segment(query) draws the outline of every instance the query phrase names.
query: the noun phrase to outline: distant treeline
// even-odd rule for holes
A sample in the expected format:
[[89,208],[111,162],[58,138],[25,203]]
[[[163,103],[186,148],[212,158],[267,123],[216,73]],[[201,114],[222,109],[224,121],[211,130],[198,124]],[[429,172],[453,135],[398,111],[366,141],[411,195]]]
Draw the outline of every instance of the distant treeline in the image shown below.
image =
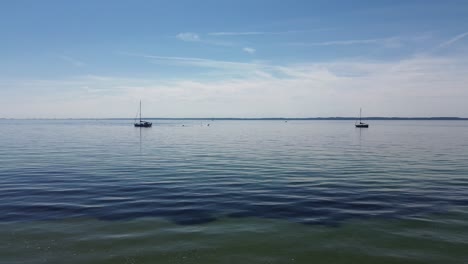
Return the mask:
[[[358,117],[311,117],[309,118],[146,118],[144,119],[159,120],[248,120],[281,120],[285,121],[292,120],[355,120],[360,118]],[[362,120],[468,120],[468,118],[452,117],[363,117]],[[114,118],[117,119],[131,119],[129,118]]]
[[[299,118],[165,118],[157,117],[155,118],[145,118],[145,120],[247,120],[281,120],[285,121],[292,120],[355,120],[359,117],[321,117]],[[362,120],[468,120],[468,118],[454,117],[363,117]],[[20,119],[39,120],[134,120],[134,118],[22,118]],[[14,118],[0,118],[5,120],[8,119],[16,119]]]

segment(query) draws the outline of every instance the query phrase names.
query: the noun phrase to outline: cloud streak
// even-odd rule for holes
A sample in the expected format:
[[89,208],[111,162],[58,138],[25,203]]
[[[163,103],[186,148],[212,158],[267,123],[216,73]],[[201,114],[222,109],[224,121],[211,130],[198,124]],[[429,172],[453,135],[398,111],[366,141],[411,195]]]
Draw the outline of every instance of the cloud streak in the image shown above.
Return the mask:
[[186,42],[193,42],[211,45],[222,46],[231,47],[236,45],[231,42],[222,41],[216,40],[205,39],[200,35],[196,33],[190,32],[183,32],[181,33],[180,33],[175,36],[178,40]]
[[207,33],[207,35],[214,36],[244,36],[263,35],[281,35],[285,34],[306,33],[315,32],[319,31],[332,30],[332,28],[319,28],[321,29],[300,30],[279,31],[231,31],[211,32]]
[[455,43],[468,36],[468,32],[464,32],[466,33],[462,33],[446,41],[439,45],[439,48],[442,48],[447,47]]
[[243,50],[245,52],[250,54],[254,54],[256,51],[256,49],[248,47],[244,47]]
[[129,56],[133,56],[140,57],[146,59],[151,63],[162,64],[196,67],[206,68],[210,68],[217,71],[221,71],[219,75],[226,77],[231,73],[241,74],[245,74],[245,76],[250,76],[257,73],[267,71],[278,71],[279,67],[261,61],[245,62],[236,61],[216,60],[203,58],[187,57],[182,57],[162,56],[154,55],[142,54],[122,53]]
[[81,61],[74,58],[68,56],[62,55],[63,56],[59,56],[59,58],[73,65],[74,66],[78,67],[82,67],[86,65],[85,63]]
[[390,37],[388,38],[363,39],[340,40],[333,41],[313,42],[301,42],[289,43],[289,45],[298,46],[337,46],[358,45],[364,45],[379,44],[391,47],[398,47],[402,44],[400,44],[400,39],[397,37]]
[[211,32],[206,35],[215,36],[240,36],[257,35],[263,35],[271,33],[269,32],[268,32],[250,31],[245,31],[247,32]]
[[144,55],[140,56],[155,61],[181,64],[185,65],[189,65],[201,67],[218,68],[227,68],[250,67],[254,65],[257,66],[259,65],[249,63],[239,62],[227,61],[207,59],[202,58],[186,57],[174,57],[166,56]]
[[190,42],[197,42],[201,40],[199,35],[195,33],[189,32],[184,32],[176,35],[176,38],[183,41]]

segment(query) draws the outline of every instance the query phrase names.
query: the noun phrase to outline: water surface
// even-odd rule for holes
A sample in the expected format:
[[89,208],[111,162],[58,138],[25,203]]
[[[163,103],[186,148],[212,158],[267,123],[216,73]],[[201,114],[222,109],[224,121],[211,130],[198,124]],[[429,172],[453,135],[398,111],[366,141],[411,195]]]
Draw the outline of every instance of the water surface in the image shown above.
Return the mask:
[[0,235],[9,242],[0,247],[0,255],[10,263],[59,263],[66,257],[70,263],[158,263],[308,263],[315,260],[320,263],[430,263],[463,263],[468,261],[468,254],[463,249],[468,247],[468,121],[372,121],[370,129],[356,129],[350,121],[179,121],[155,120],[152,128],[134,128],[129,121],[119,120],[0,120]]

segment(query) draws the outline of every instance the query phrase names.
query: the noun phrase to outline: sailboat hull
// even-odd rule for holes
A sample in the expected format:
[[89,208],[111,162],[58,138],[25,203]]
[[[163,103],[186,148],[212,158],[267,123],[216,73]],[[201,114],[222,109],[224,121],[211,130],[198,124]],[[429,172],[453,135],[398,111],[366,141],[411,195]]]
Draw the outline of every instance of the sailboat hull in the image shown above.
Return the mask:
[[146,122],[144,123],[135,123],[134,126],[137,127],[152,127],[152,123]]
[[355,127],[360,128],[367,128],[370,126],[367,124],[356,124]]

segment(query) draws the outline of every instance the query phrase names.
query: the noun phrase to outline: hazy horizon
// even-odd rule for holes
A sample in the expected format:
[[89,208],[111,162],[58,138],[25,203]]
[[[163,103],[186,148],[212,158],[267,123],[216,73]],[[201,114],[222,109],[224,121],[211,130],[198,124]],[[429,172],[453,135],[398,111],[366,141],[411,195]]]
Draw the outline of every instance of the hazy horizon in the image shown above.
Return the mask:
[[468,7],[467,1],[296,1],[289,3],[278,1],[180,1],[162,2],[142,1],[81,1],[77,2],[39,1],[4,2],[0,4],[0,33],[4,39],[0,45],[0,118],[105,118],[132,117],[137,111],[139,100],[143,100],[143,116],[150,117],[198,118],[203,117],[249,117],[253,118],[286,117],[306,118],[310,117],[359,116],[359,108],[363,107],[363,116],[431,117],[435,116],[468,117]]
[[[344,120],[342,121],[350,120],[354,120],[360,118],[357,116],[338,116],[334,117],[147,117],[141,118],[147,120]],[[59,118],[51,117],[38,117],[16,118],[0,117],[0,119],[7,120],[95,120],[131,120],[138,119],[138,117],[74,117],[76,118],[68,117],[63,117]],[[423,117],[411,116],[407,116],[405,117],[401,116],[397,117],[397,116],[388,117],[384,116],[363,116],[362,119],[373,120],[468,120],[468,117],[442,116]]]

